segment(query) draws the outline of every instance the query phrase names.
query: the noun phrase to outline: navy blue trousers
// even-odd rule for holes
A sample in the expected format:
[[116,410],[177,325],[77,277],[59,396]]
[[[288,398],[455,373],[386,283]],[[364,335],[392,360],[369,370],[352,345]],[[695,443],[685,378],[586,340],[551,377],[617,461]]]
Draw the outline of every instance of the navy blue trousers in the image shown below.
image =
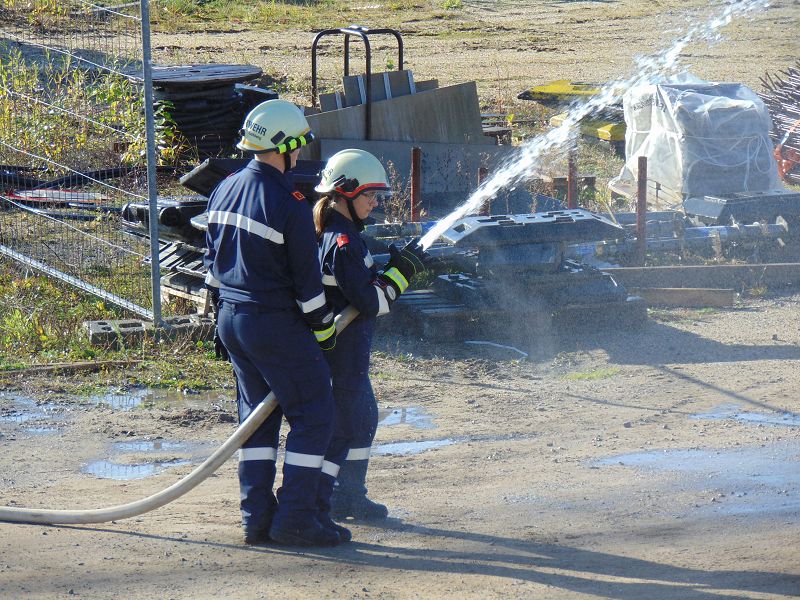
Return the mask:
[[[267,528],[275,512],[275,517],[301,523],[312,519],[317,510],[316,499],[324,456],[332,438],[334,410],[329,367],[311,331],[296,310],[265,310],[254,304],[235,304],[223,301],[219,313],[218,326],[220,337],[228,352],[237,378],[237,397],[240,423],[274,390],[279,407],[253,434],[240,450],[239,475],[243,524],[246,529]],[[283,472],[283,483],[276,496],[272,495],[280,427],[283,415],[289,423]]]

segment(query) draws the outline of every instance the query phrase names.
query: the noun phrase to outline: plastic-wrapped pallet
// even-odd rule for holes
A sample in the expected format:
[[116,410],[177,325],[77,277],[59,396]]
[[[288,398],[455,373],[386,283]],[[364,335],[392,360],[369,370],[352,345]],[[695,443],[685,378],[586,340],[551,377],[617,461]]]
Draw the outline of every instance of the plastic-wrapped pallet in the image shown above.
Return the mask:
[[685,198],[709,195],[717,196],[735,192],[762,191],[781,189],[769,134],[772,126],[767,108],[754,92],[740,83],[670,83],[639,86],[628,90],[623,100],[626,129],[626,162],[618,178],[611,182],[612,191],[636,190],[638,156],[648,157],[648,203],[660,209],[678,207]]

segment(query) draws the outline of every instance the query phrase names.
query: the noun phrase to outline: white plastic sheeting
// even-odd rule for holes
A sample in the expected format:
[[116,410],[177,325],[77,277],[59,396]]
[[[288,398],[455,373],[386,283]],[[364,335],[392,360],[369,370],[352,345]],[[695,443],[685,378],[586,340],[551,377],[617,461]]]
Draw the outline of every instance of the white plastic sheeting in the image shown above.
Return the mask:
[[626,162],[618,178],[611,182],[612,189],[634,189],[638,173],[638,156],[648,157],[648,200],[652,202],[657,195],[660,206],[664,209],[664,198],[669,198],[676,204],[689,197],[781,189],[769,134],[772,126],[768,110],[754,91],[739,83],[692,82],[651,84],[631,88],[624,96],[623,103],[626,126]]

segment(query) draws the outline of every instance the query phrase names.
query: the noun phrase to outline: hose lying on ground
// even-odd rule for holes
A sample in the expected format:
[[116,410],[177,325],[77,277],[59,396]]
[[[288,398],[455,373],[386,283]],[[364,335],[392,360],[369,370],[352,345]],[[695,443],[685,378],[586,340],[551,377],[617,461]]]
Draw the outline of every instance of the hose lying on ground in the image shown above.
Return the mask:
[[[230,458],[233,454],[265,420],[277,405],[275,394],[271,392],[266,398],[222,445],[207,459],[189,474],[171,486],[149,497],[127,504],[100,509],[72,510],[55,510],[9,507],[0,507],[0,521],[23,523],[54,524],[83,524],[98,523],[134,517],[161,507],[190,491],[208,477]],[[335,322],[337,333],[341,332],[358,314],[358,310],[349,305],[336,318]]]

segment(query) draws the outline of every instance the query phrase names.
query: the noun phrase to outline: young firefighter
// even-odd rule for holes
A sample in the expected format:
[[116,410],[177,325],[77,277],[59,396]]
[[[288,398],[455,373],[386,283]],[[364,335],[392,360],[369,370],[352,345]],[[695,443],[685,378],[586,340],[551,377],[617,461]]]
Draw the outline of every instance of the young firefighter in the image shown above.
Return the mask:
[[[322,172],[321,183],[314,189],[322,195],[314,207],[314,221],[320,244],[319,255],[326,294],[336,314],[350,303],[361,313],[338,337],[336,347],[326,354],[331,370],[336,411],[336,423],[333,442],[325,456],[327,469],[323,469],[319,493],[320,520],[331,526],[329,513],[340,519],[349,516],[364,519],[387,518],[387,507],[367,499],[365,483],[370,448],[377,428],[378,410],[368,373],[373,330],[376,316],[388,313],[392,303],[408,286],[408,281],[423,268],[424,252],[412,242],[401,252],[392,247],[392,257],[382,272],[378,270],[360,234],[364,227],[363,221],[378,204],[377,195],[389,190],[386,172],[376,157],[362,150],[348,149],[337,153],[328,160]],[[334,524],[343,539],[349,539],[349,531]],[[338,472],[339,483],[331,499]]]
[[[275,392],[279,406],[239,450],[240,503],[245,543],[256,544],[271,540],[288,545],[335,545],[341,540],[336,532],[318,523],[315,500],[325,453],[332,439],[334,411],[329,368],[322,351],[334,347],[336,337],[332,314],[321,283],[316,240],[310,205],[294,188],[289,172],[296,164],[298,149],[313,138],[304,115],[296,106],[284,100],[269,100],[255,107],[246,117],[238,147],[255,155],[253,161],[220,183],[209,198],[206,264],[210,291],[218,290],[218,335],[232,362],[237,381],[237,396],[240,424],[271,391]],[[281,489],[273,495],[280,424],[284,415],[289,424]]]

